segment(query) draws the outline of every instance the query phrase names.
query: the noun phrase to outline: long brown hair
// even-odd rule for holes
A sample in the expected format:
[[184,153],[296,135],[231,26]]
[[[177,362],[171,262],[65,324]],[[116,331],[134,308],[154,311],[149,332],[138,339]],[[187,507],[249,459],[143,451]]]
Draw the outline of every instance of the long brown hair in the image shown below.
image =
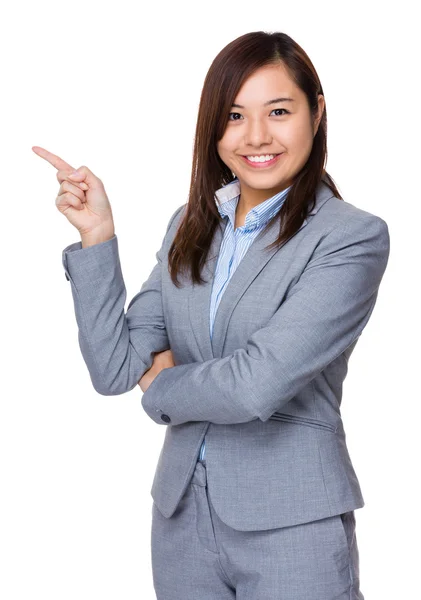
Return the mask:
[[[270,33],[259,31],[245,34],[230,42],[214,59],[206,75],[200,99],[194,143],[189,199],[168,254],[168,263],[173,283],[179,288],[178,273],[189,268],[192,282],[199,284],[204,283],[200,273],[206,260],[215,230],[221,220],[215,201],[215,191],[236,178],[231,170],[221,159],[217,151],[217,143],[223,136],[234,100],[243,83],[257,69],[266,65],[283,63],[294,82],[306,95],[311,113],[315,118],[318,108],[318,94],[323,94],[321,83],[312,62],[303,49],[287,34],[279,32]],[[280,210],[266,225],[265,230],[276,220],[280,221],[278,238],[268,248],[280,245],[298,230],[309,212],[314,206],[316,189],[322,179],[336,197],[343,200],[333,180],[324,168],[327,158],[327,119],[325,106],[308,160],[296,177]]]

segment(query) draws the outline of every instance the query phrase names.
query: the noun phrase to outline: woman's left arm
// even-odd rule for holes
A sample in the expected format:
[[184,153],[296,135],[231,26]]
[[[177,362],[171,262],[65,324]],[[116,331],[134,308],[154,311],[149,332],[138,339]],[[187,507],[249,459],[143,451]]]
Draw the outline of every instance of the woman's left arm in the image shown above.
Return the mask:
[[[370,317],[376,303],[379,287],[388,262],[390,243],[388,227],[384,220],[374,215],[365,216],[342,223],[322,239],[302,275],[271,319],[250,337],[245,348],[239,348],[226,357],[180,365],[160,371],[142,396],[142,405],[147,414],[158,424],[176,425],[190,421],[208,421],[220,424],[242,423],[258,419],[265,421],[275,412],[279,410],[328,365],[339,356],[360,336]],[[166,415],[165,420],[160,419],[162,414]]]

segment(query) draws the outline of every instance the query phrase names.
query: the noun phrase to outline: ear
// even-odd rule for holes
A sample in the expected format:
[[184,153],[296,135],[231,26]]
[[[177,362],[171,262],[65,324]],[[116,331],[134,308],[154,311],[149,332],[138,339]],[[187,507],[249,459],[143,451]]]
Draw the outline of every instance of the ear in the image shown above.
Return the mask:
[[314,122],[313,133],[313,138],[316,134],[324,111],[325,106],[325,102],[323,94],[319,94],[318,97],[318,113],[316,118]]

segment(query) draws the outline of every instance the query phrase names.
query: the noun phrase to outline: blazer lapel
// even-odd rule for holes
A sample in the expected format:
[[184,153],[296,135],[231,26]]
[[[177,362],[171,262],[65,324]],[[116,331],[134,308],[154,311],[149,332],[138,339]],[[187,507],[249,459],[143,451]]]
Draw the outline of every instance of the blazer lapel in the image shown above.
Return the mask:
[[188,297],[188,305],[191,327],[204,361],[211,360],[214,356],[210,335],[210,305],[213,280],[220,248],[224,234],[227,221],[226,219],[219,223],[211,242],[208,258],[202,272],[202,276],[207,282],[201,285],[193,284],[190,289]]
[[[263,249],[276,239],[278,232],[278,223],[276,222],[266,231],[262,230],[252,243],[228,283],[220,301],[215,317],[212,340],[210,336],[210,305],[212,288],[218,256],[226,225],[226,219],[216,229],[212,240],[208,259],[205,264],[202,275],[207,282],[201,285],[192,284],[188,299],[188,305],[191,327],[204,361],[210,360],[221,357],[227,329],[232,312],[241,297],[252,282],[276,252],[281,251],[291,238],[287,240],[278,248],[274,248],[269,251]],[[316,204],[307,217],[315,215],[324,203],[333,196],[332,191],[322,182],[316,193]],[[306,218],[298,231],[304,228],[309,222]]]

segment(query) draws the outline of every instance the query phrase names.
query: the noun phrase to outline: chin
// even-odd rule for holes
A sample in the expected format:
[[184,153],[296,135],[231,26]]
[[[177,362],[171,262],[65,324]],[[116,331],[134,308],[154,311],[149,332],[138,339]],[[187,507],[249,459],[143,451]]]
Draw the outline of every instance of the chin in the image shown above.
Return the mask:
[[266,177],[262,174],[258,174],[254,177],[245,177],[243,178],[236,173],[237,178],[246,185],[251,188],[258,189],[270,189],[285,185],[286,187],[286,182],[283,178],[281,179],[271,176]]

